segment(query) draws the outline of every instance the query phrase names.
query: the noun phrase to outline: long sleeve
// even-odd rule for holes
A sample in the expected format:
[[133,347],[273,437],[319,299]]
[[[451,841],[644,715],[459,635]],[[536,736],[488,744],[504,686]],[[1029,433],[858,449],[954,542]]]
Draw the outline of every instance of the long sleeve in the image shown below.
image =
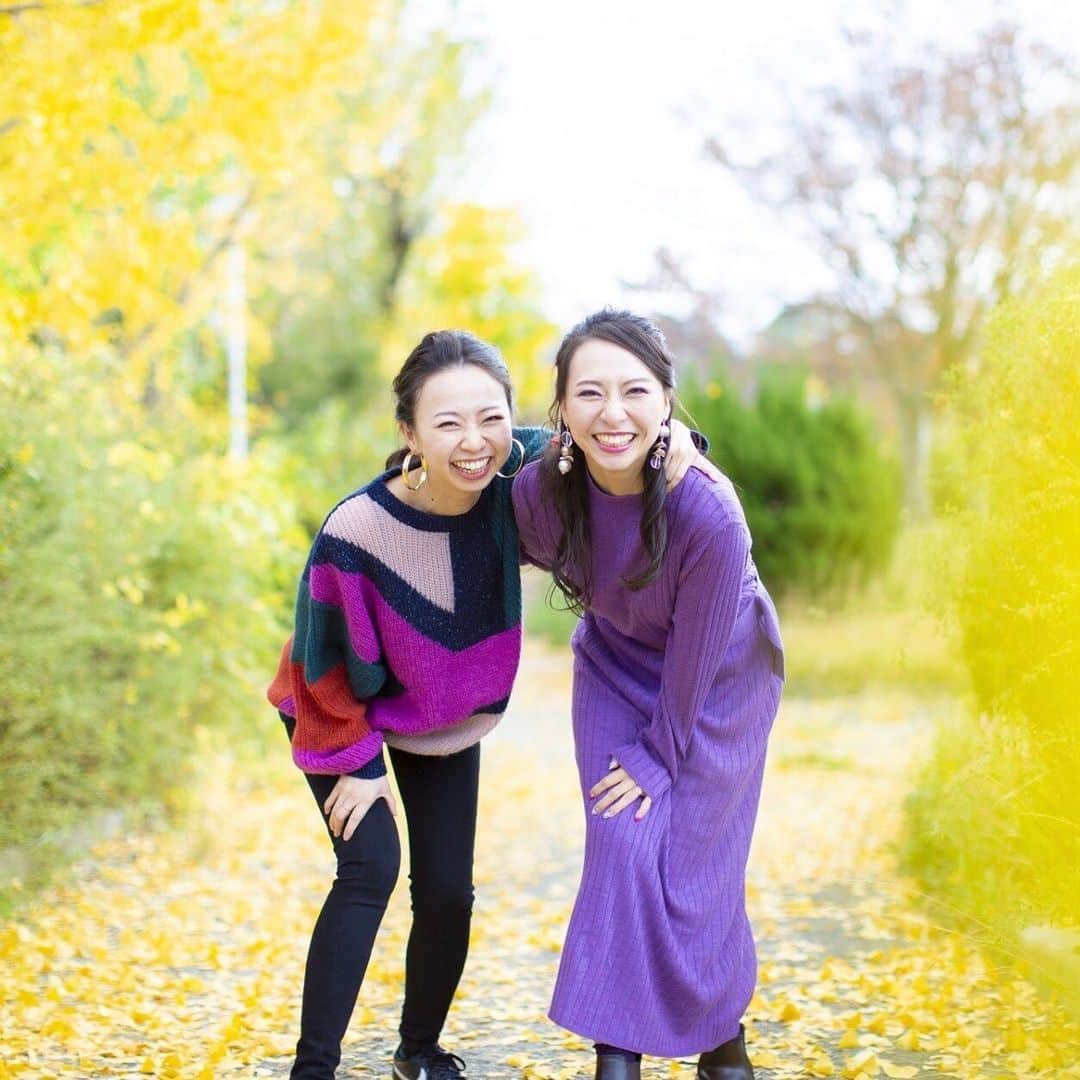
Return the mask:
[[387,673],[363,588],[353,576],[341,572],[333,559],[340,542],[320,531],[298,589],[294,634],[284,646],[277,674],[266,695],[275,706],[296,719],[291,743],[294,762],[305,772],[373,777],[385,774],[381,734],[369,727],[365,701],[375,696],[386,683]]
[[515,481],[512,489],[513,511],[519,534],[520,544],[519,560],[546,570],[551,568],[558,541],[553,510],[547,506],[543,496],[541,468],[539,461],[533,461],[525,467]]
[[715,679],[735,626],[743,580],[750,552],[750,537],[744,521],[728,517],[701,533],[680,566],[672,624],[664,655],[660,693],[650,722],[635,741],[613,749],[612,755],[651,798],[656,799],[668,789],[678,773],[694,727]]

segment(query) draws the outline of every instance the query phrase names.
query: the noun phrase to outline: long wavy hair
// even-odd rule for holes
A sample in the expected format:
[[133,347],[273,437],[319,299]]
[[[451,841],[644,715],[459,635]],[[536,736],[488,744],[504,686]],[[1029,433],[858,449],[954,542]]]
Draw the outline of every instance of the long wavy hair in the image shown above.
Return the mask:
[[[541,467],[543,492],[556,508],[562,530],[552,569],[555,590],[561,592],[569,608],[580,615],[590,603],[592,591],[587,469],[583,451],[577,448],[570,471],[564,475],[558,471],[559,446],[554,443],[546,450]],[[625,310],[606,308],[585,318],[565,335],[557,352],[555,398],[549,413],[552,426],[561,433],[561,404],[566,398],[570,364],[577,349],[588,340],[600,340],[619,346],[637,357],[659,381],[674,401],[675,375],[673,359],[661,330],[648,319]],[[666,483],[664,469],[652,469],[645,461],[642,472],[644,487],[640,534],[647,561],[641,572],[622,579],[625,587],[638,591],[657,577],[667,548],[667,522],[664,510]]]
[[[512,416],[514,406],[511,376],[502,355],[495,346],[461,330],[441,330],[427,333],[412,351],[393,381],[392,388],[395,400],[395,419],[411,428],[415,427],[415,411],[419,396],[426,381],[434,375],[447,369],[471,364],[483,370],[498,382],[505,393],[509,411]],[[409,452],[408,446],[392,451],[386,461],[386,469],[392,469],[402,464]]]

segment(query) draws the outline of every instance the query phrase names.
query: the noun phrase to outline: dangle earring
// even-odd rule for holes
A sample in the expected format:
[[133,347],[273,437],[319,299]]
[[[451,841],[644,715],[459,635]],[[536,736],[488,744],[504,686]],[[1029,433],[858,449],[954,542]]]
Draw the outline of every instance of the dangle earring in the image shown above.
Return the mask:
[[670,436],[670,415],[660,425],[657,439],[653,447],[649,462],[650,467],[655,470],[661,469],[668,450],[668,440]]
[[565,476],[572,470],[574,457],[573,450],[574,445],[571,433],[560,420],[560,452],[557,467],[560,474]]

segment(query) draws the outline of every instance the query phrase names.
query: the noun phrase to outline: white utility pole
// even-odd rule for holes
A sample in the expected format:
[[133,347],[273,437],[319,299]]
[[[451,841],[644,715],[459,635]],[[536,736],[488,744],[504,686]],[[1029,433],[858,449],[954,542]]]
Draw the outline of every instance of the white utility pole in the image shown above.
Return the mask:
[[247,338],[246,256],[241,241],[234,238],[227,249],[225,262],[224,335],[228,369],[228,402],[230,425],[230,455],[238,460],[245,460],[248,455],[246,376]]

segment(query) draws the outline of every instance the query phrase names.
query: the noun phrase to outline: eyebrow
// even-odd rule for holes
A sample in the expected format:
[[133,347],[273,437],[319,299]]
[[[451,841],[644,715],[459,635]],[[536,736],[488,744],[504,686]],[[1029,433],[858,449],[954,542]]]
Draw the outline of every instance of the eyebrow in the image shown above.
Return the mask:
[[[639,383],[643,383],[648,385],[649,381],[647,377],[642,376],[624,380],[620,385],[624,387]],[[605,385],[599,380],[588,379],[584,380],[578,380],[575,384],[576,387],[594,386],[599,387]]]
[[[462,414],[455,410],[443,410],[433,414],[433,420],[442,417],[460,418]],[[480,407],[476,412],[483,413],[494,411],[505,411],[506,406],[499,404],[491,404]]]

